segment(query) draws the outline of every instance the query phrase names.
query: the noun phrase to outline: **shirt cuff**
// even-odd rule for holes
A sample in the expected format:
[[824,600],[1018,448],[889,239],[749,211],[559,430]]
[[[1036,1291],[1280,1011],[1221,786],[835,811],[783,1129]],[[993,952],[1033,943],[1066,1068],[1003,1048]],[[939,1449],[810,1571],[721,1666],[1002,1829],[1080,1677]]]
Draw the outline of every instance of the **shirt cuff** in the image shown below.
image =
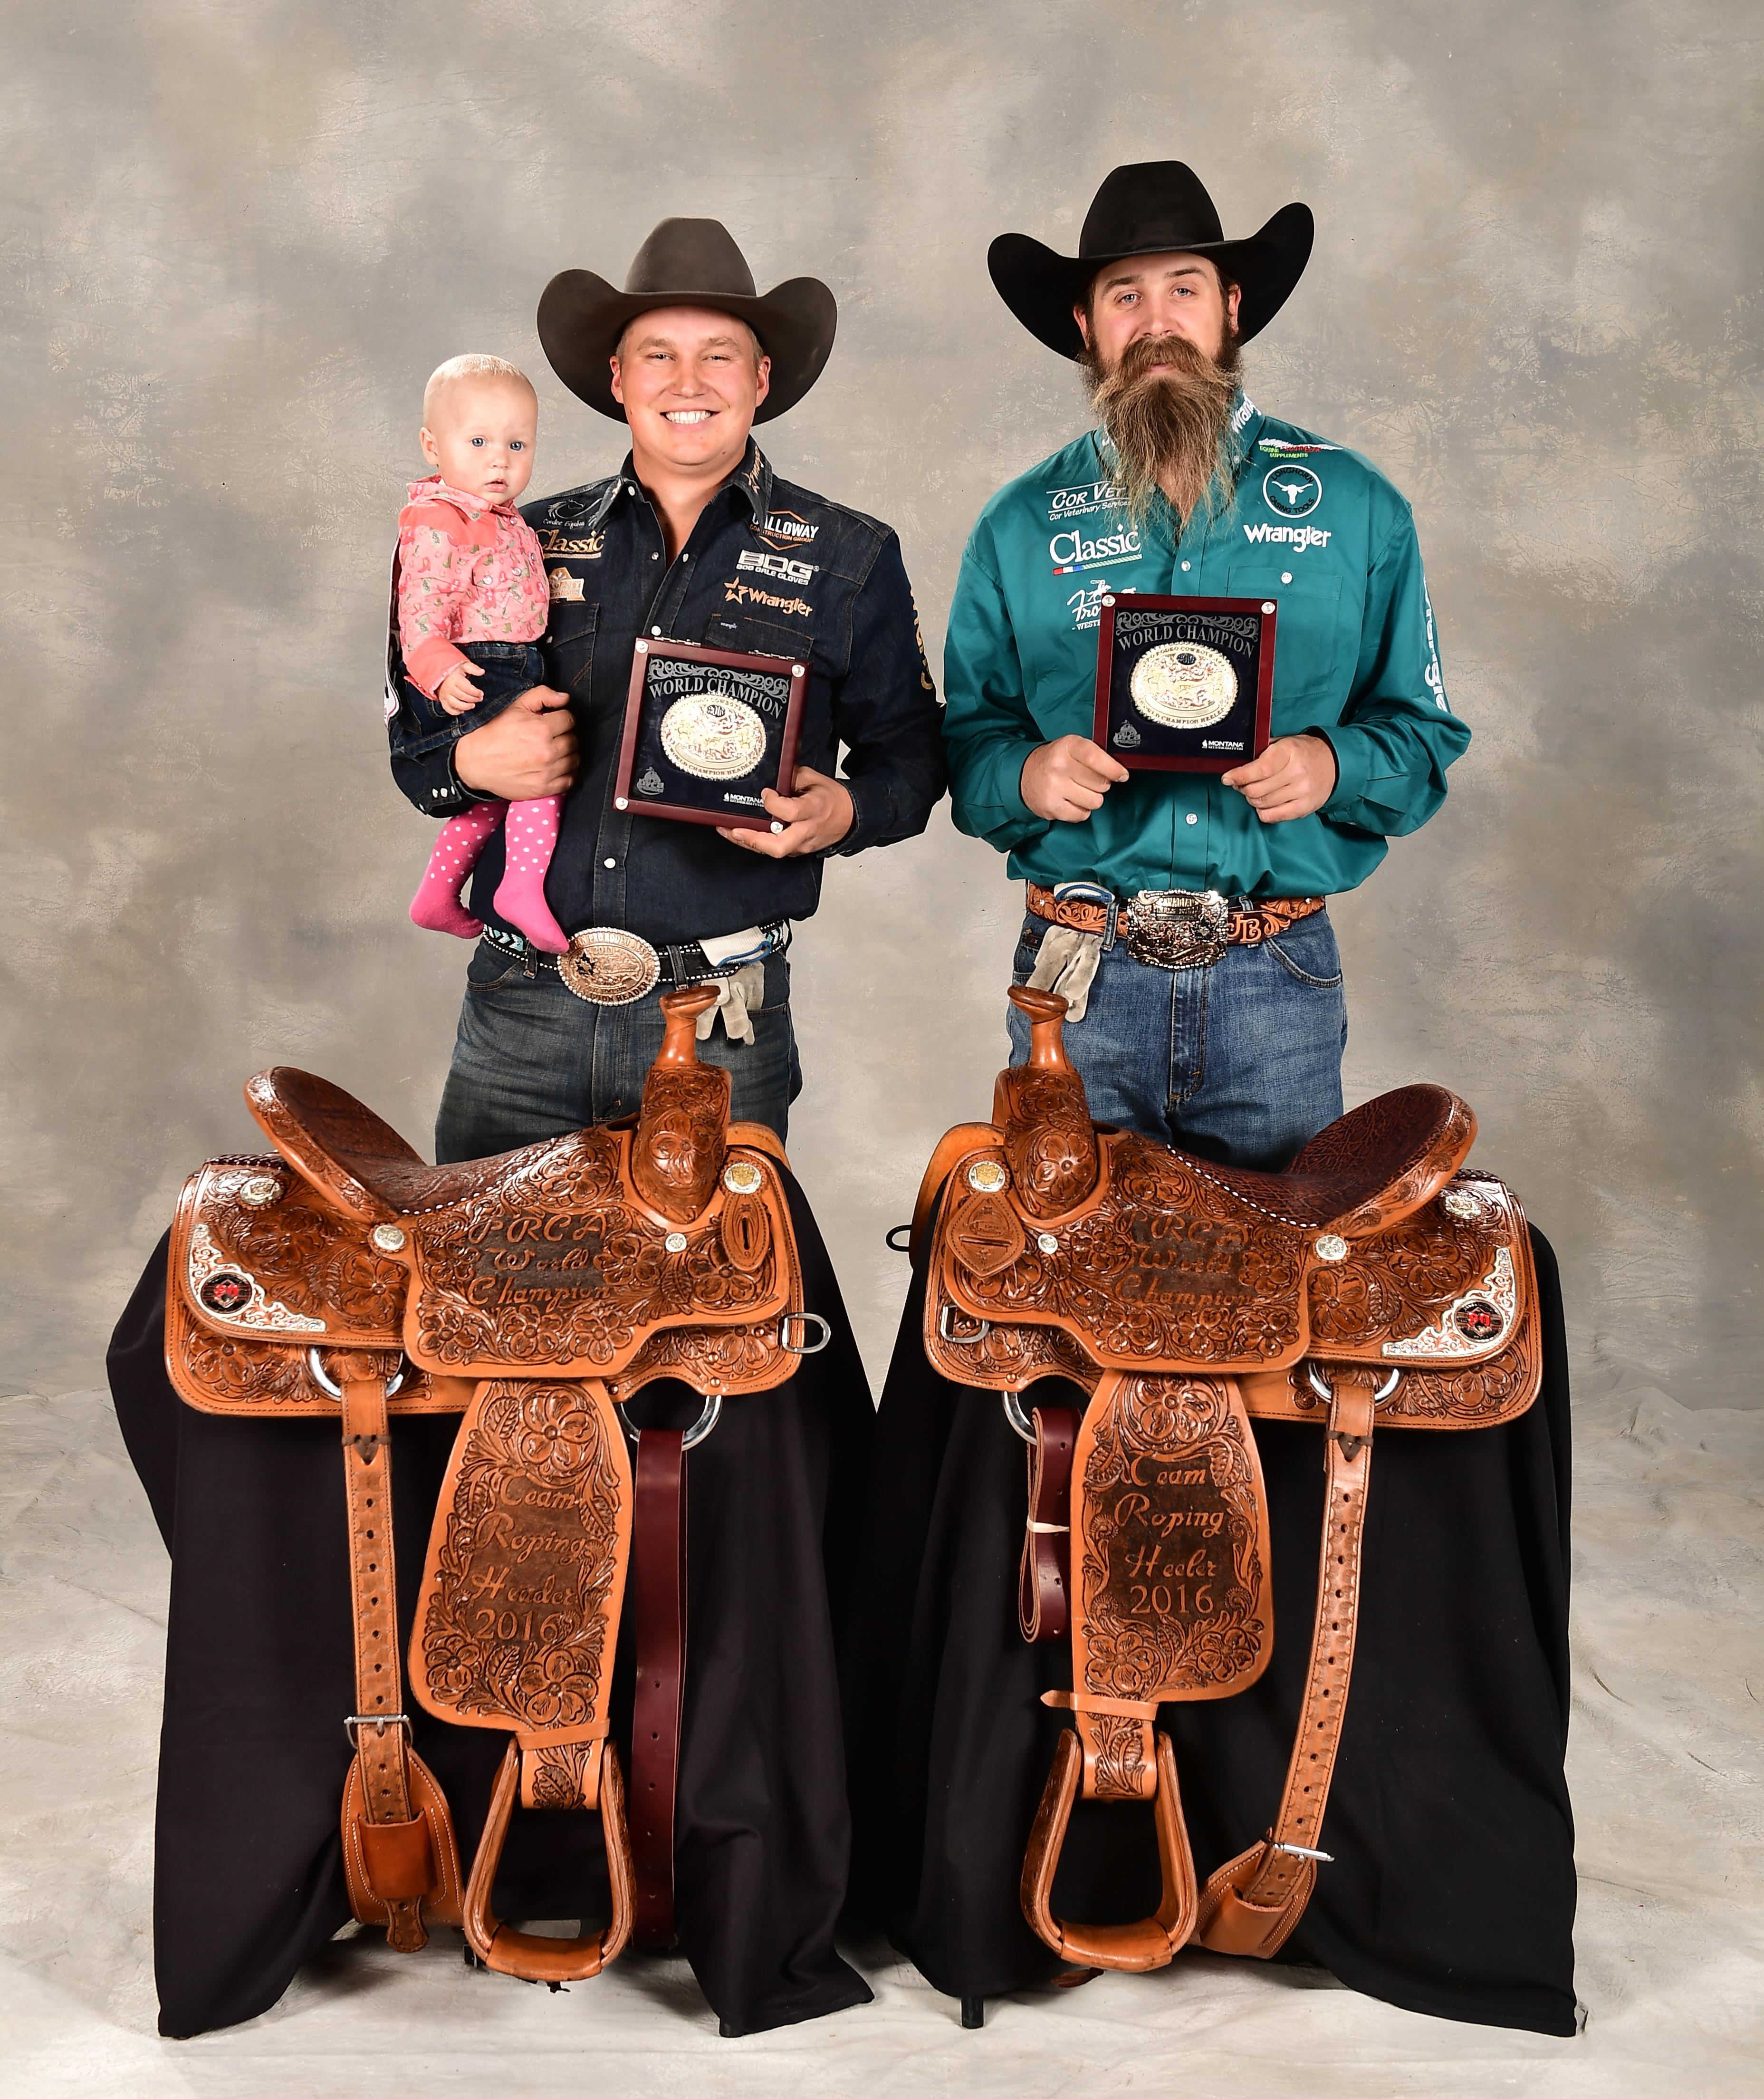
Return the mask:
[[455,763],[458,741],[457,737],[446,746],[446,787],[435,794],[435,806],[438,810],[445,807],[451,810],[499,799],[496,796],[479,792],[463,782],[458,776]]
[[1338,821],[1355,823],[1369,775],[1370,739],[1348,725],[1337,724],[1327,728],[1315,725],[1300,732],[1325,740],[1334,753],[1338,775],[1333,790],[1318,813]]
[[851,856],[864,851],[884,833],[889,811],[889,799],[885,791],[852,779],[841,779],[838,784],[843,785],[851,798],[853,816],[850,828],[840,840],[824,850],[826,856]]
[[455,645],[442,637],[430,636],[403,653],[406,674],[429,700],[434,701],[440,685],[455,667],[470,661]]

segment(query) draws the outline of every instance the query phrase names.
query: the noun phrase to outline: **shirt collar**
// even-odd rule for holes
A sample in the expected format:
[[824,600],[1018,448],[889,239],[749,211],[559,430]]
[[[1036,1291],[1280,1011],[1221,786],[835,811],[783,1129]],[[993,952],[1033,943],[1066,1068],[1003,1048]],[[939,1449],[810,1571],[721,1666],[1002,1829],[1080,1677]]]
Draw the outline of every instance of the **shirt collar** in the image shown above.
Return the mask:
[[460,509],[468,522],[488,513],[511,517],[518,514],[512,500],[495,504],[453,487],[437,474],[407,484],[407,502],[439,499],[446,501]]
[[[773,474],[768,460],[750,435],[742,460],[719,486],[715,496],[732,490],[747,507],[762,525],[771,509]],[[592,521],[598,523],[621,495],[641,493],[631,453],[627,452],[618,477],[609,486]]]

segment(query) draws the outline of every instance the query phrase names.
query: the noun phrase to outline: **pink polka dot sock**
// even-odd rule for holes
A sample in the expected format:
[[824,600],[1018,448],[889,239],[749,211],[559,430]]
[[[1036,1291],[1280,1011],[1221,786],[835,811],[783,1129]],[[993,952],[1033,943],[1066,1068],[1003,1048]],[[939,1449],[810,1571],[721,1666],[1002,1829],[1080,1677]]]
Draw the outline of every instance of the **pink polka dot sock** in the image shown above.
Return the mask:
[[448,821],[443,826],[420,887],[410,906],[410,917],[419,926],[474,940],[482,934],[482,923],[463,908],[460,893],[508,806],[500,802],[486,802]]
[[508,804],[505,828],[505,873],[495,894],[495,909],[504,919],[520,930],[535,947],[555,955],[567,951],[569,941],[547,905],[544,891],[545,879],[558,834],[561,797],[552,796]]

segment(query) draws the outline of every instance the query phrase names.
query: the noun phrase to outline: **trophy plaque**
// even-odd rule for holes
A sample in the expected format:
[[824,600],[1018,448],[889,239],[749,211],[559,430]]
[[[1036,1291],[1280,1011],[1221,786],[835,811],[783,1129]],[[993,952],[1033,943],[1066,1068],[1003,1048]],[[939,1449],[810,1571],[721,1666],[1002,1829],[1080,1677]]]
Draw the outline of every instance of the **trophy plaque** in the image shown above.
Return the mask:
[[807,662],[651,637],[636,641],[614,791],[616,808],[684,821],[779,832],[785,827],[765,810],[762,790],[792,791]]
[[1128,769],[1177,770],[1224,773],[1261,754],[1269,741],[1277,609],[1274,600],[1124,593],[1102,599],[1093,740]]

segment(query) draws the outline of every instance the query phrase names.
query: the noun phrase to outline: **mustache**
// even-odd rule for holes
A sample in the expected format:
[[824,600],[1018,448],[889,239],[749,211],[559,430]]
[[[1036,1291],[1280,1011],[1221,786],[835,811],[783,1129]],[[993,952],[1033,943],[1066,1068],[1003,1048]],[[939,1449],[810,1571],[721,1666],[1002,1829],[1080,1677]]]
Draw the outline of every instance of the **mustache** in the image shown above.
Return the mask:
[[1118,455],[1132,523],[1142,525],[1161,489],[1185,524],[1203,503],[1211,511],[1228,480],[1226,435],[1237,385],[1238,346],[1234,335],[1228,337],[1217,359],[1182,336],[1139,337],[1126,345],[1116,363],[1106,372],[1089,351],[1081,361],[1090,382],[1092,403]]

